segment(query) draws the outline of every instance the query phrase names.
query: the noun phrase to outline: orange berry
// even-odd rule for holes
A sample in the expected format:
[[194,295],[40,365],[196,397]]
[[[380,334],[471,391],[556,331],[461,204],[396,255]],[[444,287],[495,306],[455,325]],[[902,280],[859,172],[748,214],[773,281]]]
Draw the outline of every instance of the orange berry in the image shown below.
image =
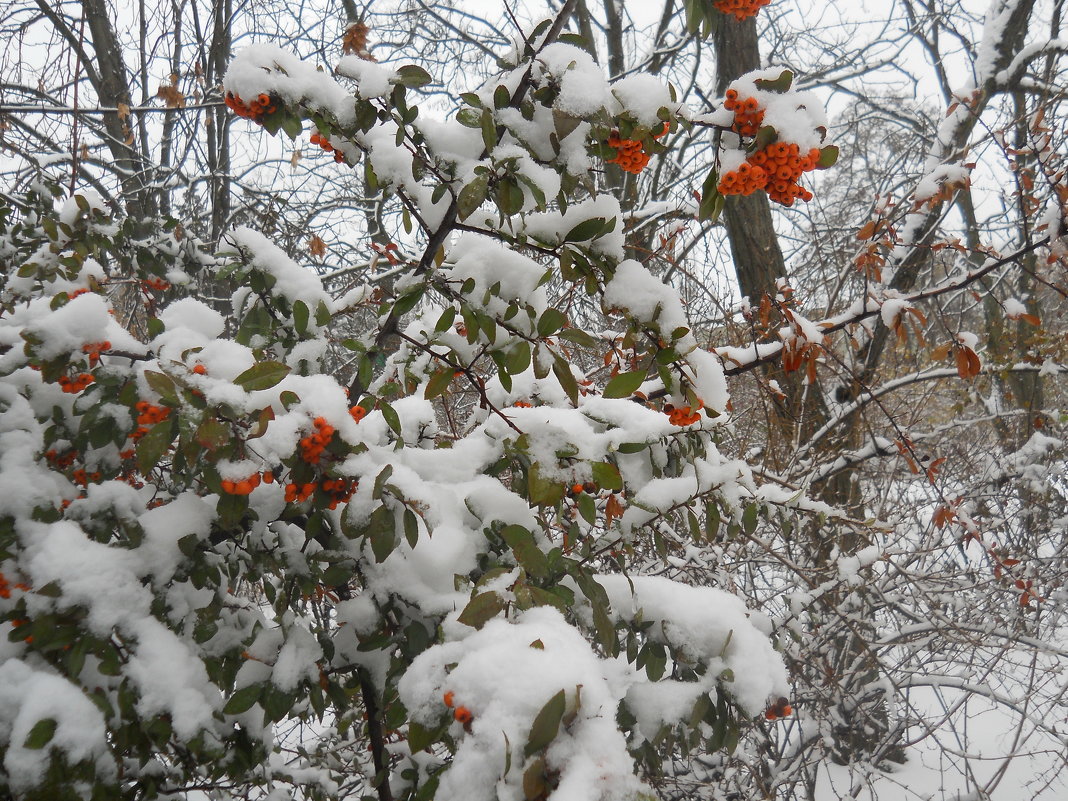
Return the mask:
[[207,369],[203,364],[197,363],[192,369],[192,373],[199,375],[204,375],[207,373]]
[[454,711],[453,715],[455,720],[466,726],[473,719],[473,715],[467,707],[463,706],[459,706]]
[[443,699],[445,706],[451,708],[454,704],[454,692],[450,690],[444,693]]

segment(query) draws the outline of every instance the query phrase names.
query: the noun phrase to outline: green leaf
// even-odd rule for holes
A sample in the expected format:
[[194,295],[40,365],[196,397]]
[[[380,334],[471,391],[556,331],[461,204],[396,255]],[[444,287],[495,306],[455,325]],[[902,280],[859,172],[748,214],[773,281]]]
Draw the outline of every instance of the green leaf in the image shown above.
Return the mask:
[[546,798],[550,789],[546,780],[544,759],[539,757],[531,762],[523,774],[523,789],[525,801],[536,801]]
[[619,374],[610,380],[605,387],[603,393],[603,397],[608,398],[622,398],[631,396],[641,385],[646,379],[646,375],[645,371],[634,371]]
[[23,743],[23,748],[34,750],[38,750],[42,749],[52,740],[57,728],[57,721],[52,718],[44,718],[36,723],[29,731]]
[[837,162],[839,155],[839,147],[832,145],[828,145],[820,149],[820,154],[816,164],[817,168],[824,169],[831,167]]
[[536,505],[552,505],[558,502],[564,497],[565,489],[563,483],[543,476],[540,463],[535,462],[531,467],[528,473],[528,496],[530,501]]
[[462,189],[457,197],[457,204],[458,216],[461,221],[465,220],[480,207],[488,196],[489,175],[480,175],[475,178]]
[[612,490],[615,491],[623,489],[623,480],[617,467],[613,464],[606,462],[593,462],[591,466],[594,481],[600,489]]
[[537,324],[537,332],[540,337],[546,337],[550,336],[561,329],[567,322],[567,316],[555,308],[549,307],[542,314],[539,318]]
[[409,508],[405,508],[403,515],[403,523],[405,536],[410,547],[415,548],[418,541],[419,528],[417,515]]
[[581,329],[575,328],[568,328],[559,331],[557,335],[560,339],[571,342],[577,345],[593,349],[600,347],[601,343],[598,338]]
[[524,372],[529,366],[531,362],[531,350],[528,342],[521,340],[509,351],[505,359],[505,367],[508,373],[514,375]]
[[330,320],[332,315],[324,300],[320,300],[317,305],[314,318],[316,325],[321,327],[326,325]]
[[511,94],[506,86],[502,85],[498,85],[495,89],[493,95],[493,102],[495,109],[502,109],[509,105],[511,101]]
[[423,296],[427,288],[425,284],[422,284],[401,295],[393,304],[392,313],[398,317],[405,314],[413,308]]
[[408,726],[408,746],[411,753],[417,753],[424,750],[434,744],[437,739],[437,732],[421,725],[415,721],[411,721]]
[[705,507],[705,519],[704,528],[706,541],[710,543],[715,542],[720,524],[720,511],[718,505],[713,501],[708,501]]
[[177,405],[179,400],[173,380],[168,376],[162,373],[145,369],[144,374],[145,378],[150,387],[163,399]]
[[380,401],[378,405],[385,421],[391,430],[400,438],[402,434],[402,429],[399,417],[393,407],[384,401]]
[[606,218],[598,217],[585,220],[574,226],[565,236],[563,241],[580,242],[591,240],[597,237],[603,233],[606,225]]
[[548,577],[550,573],[547,557],[538,545],[533,534],[528,530],[518,525],[509,525],[502,530],[501,535],[513,552],[519,565],[530,575],[536,578],[543,579]]
[[482,114],[480,110],[473,108],[461,108],[457,113],[457,121],[462,125],[469,128],[477,129],[481,127]]
[[756,144],[758,149],[762,149],[778,140],[778,132],[773,126],[767,125],[759,128],[755,138]]
[[596,502],[594,498],[591,494],[583,492],[577,496],[576,501],[579,511],[584,520],[592,525],[595,524],[597,517]]
[[758,507],[755,503],[747,506],[743,513],[741,522],[743,530],[747,535],[751,535],[756,528],[757,524]]
[[793,79],[793,73],[789,70],[783,70],[777,78],[773,79],[758,79],[754,81],[755,86],[761,90],[781,93],[785,93],[791,88]]
[[472,599],[458,617],[459,622],[476,629],[481,629],[484,624],[499,614],[505,607],[505,601],[495,592],[490,591],[478,594]]
[[524,202],[524,194],[517,181],[510,179],[501,179],[498,184],[495,195],[495,202],[504,216],[512,216],[517,214],[522,210]]
[[482,136],[486,151],[491,152],[497,143],[496,129],[492,112],[488,109],[484,109],[482,114],[480,123],[482,132]]
[[395,549],[398,543],[394,517],[393,513],[384,506],[378,506],[371,515],[370,524],[367,534],[376,562],[383,563]]
[[445,393],[454,376],[455,372],[452,367],[446,367],[433,374],[425,386],[424,395],[425,399],[433,399]]
[[258,363],[241,373],[234,379],[234,383],[246,391],[264,390],[275,386],[287,376],[291,371],[290,367],[279,362],[267,361]]
[[578,385],[571,368],[570,364],[559,354],[553,353],[553,371],[565,392],[571,401],[572,405],[577,406],[578,400]]
[[564,690],[560,690],[544,705],[535,718],[530,731],[524,753],[527,758],[547,747],[556,737],[559,731],[560,725],[566,710],[566,698]]
[[293,315],[295,328],[298,334],[302,335],[307,333],[310,316],[310,311],[306,303],[299,299],[293,302]]
[[571,115],[557,109],[552,110],[555,131],[559,139],[562,140],[572,133],[581,123],[583,119]]
[[214,418],[206,418],[197,429],[195,435],[196,442],[202,447],[210,451],[214,451],[224,446],[230,439],[230,428]]
[[223,714],[234,715],[241,714],[249,710],[260,698],[263,687],[261,684],[252,684],[237,691],[230,697],[223,709]]
[[427,71],[420,67],[415,65],[406,65],[399,68],[397,71],[396,77],[391,79],[391,83],[398,83],[407,87],[417,88],[428,84],[432,82],[432,77]]
[[154,425],[139,441],[136,447],[136,460],[139,472],[145,475],[149,475],[169,448],[174,436],[173,421],[168,419]]
[[299,117],[286,113],[284,113],[279,116],[281,129],[293,140],[300,138],[303,132],[303,122]]

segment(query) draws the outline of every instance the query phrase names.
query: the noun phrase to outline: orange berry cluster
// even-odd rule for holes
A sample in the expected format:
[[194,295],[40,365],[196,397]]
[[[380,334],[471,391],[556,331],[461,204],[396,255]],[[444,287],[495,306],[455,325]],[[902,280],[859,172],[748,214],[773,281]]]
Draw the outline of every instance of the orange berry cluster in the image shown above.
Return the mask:
[[268,471],[261,473],[255,473],[245,479],[236,482],[234,481],[225,479],[221,481],[222,488],[225,493],[235,495],[250,495],[254,489],[260,485],[261,481],[268,484],[273,483],[273,474]]
[[747,196],[758,190],[766,188],[767,182],[767,173],[762,167],[754,165],[747,161],[741,164],[737,170],[727,172],[721,178],[717,188],[721,195],[743,195]]
[[713,6],[724,14],[733,15],[738,22],[757,14],[760,8],[769,4],[771,0],[715,0]]
[[310,140],[312,144],[317,144],[325,151],[332,154],[336,163],[341,163],[346,161],[345,156],[332,145],[330,143],[328,139],[319,133],[317,132],[311,134]]
[[285,501],[288,503],[301,503],[308,499],[315,491],[317,485],[313,482],[308,482],[301,485],[294,483],[287,484],[285,488]]
[[[473,719],[473,713],[466,707],[461,705],[454,708],[453,715],[454,719],[467,727]],[[443,700],[446,707],[453,708],[455,700],[453,691],[448,691],[444,693]]]
[[796,183],[803,173],[815,169],[820,156],[819,148],[811,148],[806,155],[802,156],[797,143],[775,142],[752,154],[737,170],[728,172],[722,176],[717,190],[724,195],[738,194],[747,195],[758,189],[764,189],[771,200],[790,207],[796,199],[807,201],[812,199],[812,193]]
[[72,465],[77,455],[77,451],[71,450],[61,456],[55,449],[50,449],[45,454],[46,460],[57,469],[64,469]]
[[317,429],[316,433],[303,438],[300,442],[302,452],[301,457],[310,464],[318,464],[325,449],[331,440],[335,431],[334,427],[328,424],[324,417],[318,417],[312,422]]
[[618,155],[605,161],[609,164],[617,164],[625,171],[635,174],[639,174],[649,162],[650,156],[644,152],[642,142],[630,139],[621,139],[618,135],[614,134],[609,137],[607,144],[616,150]]
[[756,98],[740,98],[736,89],[728,89],[725,94],[724,107],[734,112],[735,120],[731,128],[741,136],[754,136],[762,125],[764,116],[764,109],[760,108]]
[[137,418],[138,428],[128,436],[131,440],[137,441],[147,433],[149,427],[164,420],[170,415],[171,411],[170,407],[164,407],[156,406],[146,401],[139,401],[135,406],[135,410],[139,413]]
[[90,366],[95,366],[99,361],[101,352],[106,351],[111,349],[111,344],[108,340],[96,343],[87,343],[82,346],[82,351],[88,354],[88,358]]
[[141,282],[143,286],[160,291],[166,291],[171,287],[170,283],[158,277],[151,277],[153,278],[143,279]]
[[165,420],[171,413],[171,409],[167,407],[156,406],[146,401],[139,401],[135,406],[135,410],[139,413],[137,419],[138,424],[142,426],[148,426]]
[[349,414],[357,424],[366,416],[367,410],[362,406],[357,405],[349,408]]
[[771,199],[788,207],[798,198],[807,202],[812,199],[812,194],[797,183],[802,174],[816,169],[820,154],[819,148],[811,148],[806,155],[802,156],[797,143],[775,142],[751,155],[748,160],[755,166],[763,168],[768,177],[765,189]]
[[347,502],[355,492],[358,486],[357,480],[353,479],[348,479],[338,478],[336,479],[324,479],[320,484],[321,489],[330,497],[328,505],[328,509],[335,510],[340,503]]
[[90,482],[95,483],[99,482],[101,478],[101,473],[99,472],[88,473],[83,469],[76,469],[72,475],[72,480],[76,483],[86,487]]
[[772,721],[781,718],[790,716],[792,713],[792,707],[786,697],[781,697],[765,711],[764,715],[765,719]]
[[249,119],[258,123],[265,116],[274,112],[278,108],[276,104],[268,94],[262,93],[247,103],[239,96],[231,92],[227,92],[225,99],[226,104],[237,116]]
[[690,406],[685,406],[678,409],[669,403],[664,405],[663,410],[669,417],[671,424],[682,427],[697,423],[701,418],[699,406],[697,410],[692,410]]
[[96,379],[90,374],[84,373],[72,379],[62,375],[58,380],[59,385],[64,393],[76,394],[82,391]]

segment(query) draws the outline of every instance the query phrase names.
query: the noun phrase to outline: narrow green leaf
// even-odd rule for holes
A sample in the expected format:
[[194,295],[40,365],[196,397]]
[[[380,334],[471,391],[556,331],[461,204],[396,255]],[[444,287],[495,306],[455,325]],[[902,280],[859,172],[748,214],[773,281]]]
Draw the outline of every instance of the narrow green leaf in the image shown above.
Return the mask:
[[234,383],[247,391],[265,390],[275,386],[291,372],[291,368],[279,362],[268,361],[258,363],[241,373],[234,379]]
[[307,305],[304,301],[297,299],[293,304],[293,316],[295,329],[299,335],[303,335],[307,333],[310,319],[310,311]]
[[554,353],[553,371],[565,392],[574,406],[578,405],[578,385],[573,373],[570,365],[561,355]]
[[457,197],[458,216],[461,221],[465,220],[480,207],[487,197],[488,191],[489,179],[487,175],[480,175],[475,178],[462,189]]
[[403,523],[406,540],[411,548],[415,548],[418,541],[419,528],[417,515],[409,508],[405,508],[403,516]]
[[252,684],[237,691],[230,697],[223,709],[223,714],[234,715],[242,714],[247,711],[259,700],[262,693],[263,686],[259,684]]
[[566,698],[564,690],[560,690],[544,705],[535,718],[524,751],[525,757],[529,757],[547,747],[557,736],[566,708]]
[[606,222],[605,218],[599,217],[595,217],[583,221],[574,226],[565,236],[563,241],[574,242],[581,242],[591,240],[597,237],[603,233],[605,228]]
[[743,530],[747,535],[751,535],[757,527],[758,506],[754,503],[747,506],[743,513],[741,522]]
[[454,376],[455,372],[452,367],[446,367],[433,374],[425,386],[424,395],[425,399],[433,399],[445,393]]

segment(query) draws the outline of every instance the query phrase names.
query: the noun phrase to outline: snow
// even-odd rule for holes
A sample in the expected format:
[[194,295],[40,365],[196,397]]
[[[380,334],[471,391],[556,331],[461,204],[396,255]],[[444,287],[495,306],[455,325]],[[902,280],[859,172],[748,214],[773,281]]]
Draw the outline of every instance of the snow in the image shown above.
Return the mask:
[[364,98],[382,97],[391,91],[391,82],[396,76],[396,72],[385,66],[363,59],[356,55],[345,55],[337,63],[335,69],[337,75],[352,79],[356,82],[358,94]]
[[[535,716],[554,695],[563,690],[567,709],[574,713],[575,720],[562,728],[545,753],[546,769],[559,772],[559,784],[553,795],[569,801],[619,798],[646,789],[634,774],[624,738],[614,723],[615,709],[627,690],[628,670],[616,661],[599,659],[582,636],[554,609],[541,607],[520,614],[513,622],[496,619],[462,639],[434,646],[416,658],[398,686],[401,698],[417,720],[430,727],[449,711],[443,703],[444,694],[452,691],[455,705],[468,708],[473,716],[469,734],[457,723],[452,724],[458,747],[448,770],[443,776],[435,797],[444,801],[455,799],[470,801],[522,800],[524,750]],[[505,771],[507,753],[511,753],[511,770]]]
[[[61,677],[41,670],[19,659],[8,659],[0,663],[0,745],[4,746],[3,768],[6,780],[14,792],[25,792],[40,784],[50,763],[52,749],[60,750],[71,765],[85,761],[90,763],[102,778],[112,779],[116,769],[107,752],[106,727],[102,713],[83,693],[81,689]],[[55,721],[55,731],[47,747],[42,749],[27,748],[24,744],[34,726],[47,719]]]
[[636,73],[625,77],[612,84],[611,91],[618,103],[621,111],[632,115],[638,123],[650,129],[655,133],[659,133],[663,125],[658,113],[665,107],[670,115],[678,112],[682,104],[672,99],[672,93],[668,85],[655,76],[644,73]]

